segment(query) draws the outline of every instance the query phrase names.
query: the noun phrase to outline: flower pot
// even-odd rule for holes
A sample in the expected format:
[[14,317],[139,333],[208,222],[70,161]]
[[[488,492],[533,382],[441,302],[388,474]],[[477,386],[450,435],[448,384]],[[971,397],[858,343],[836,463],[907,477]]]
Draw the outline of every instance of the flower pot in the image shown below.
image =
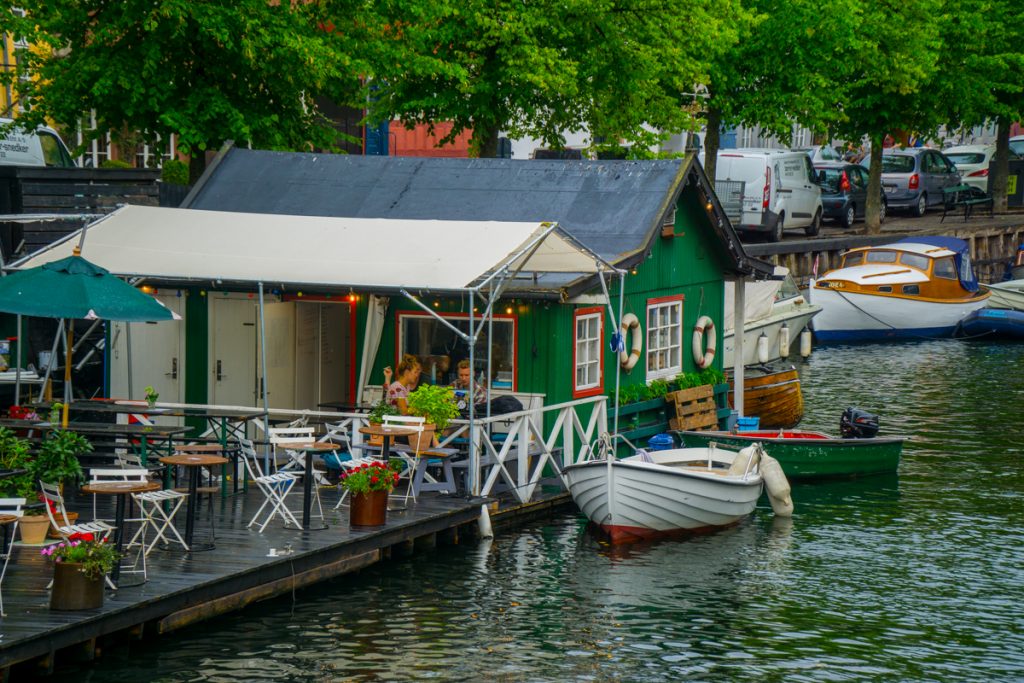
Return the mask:
[[426,423],[422,432],[415,433],[408,436],[409,445],[414,451],[421,452],[428,450],[433,446],[435,434],[435,425],[430,423]]
[[[373,446],[381,447],[383,444],[383,437],[381,436],[370,435],[368,438],[368,445]],[[375,422],[370,422],[369,425],[379,427],[383,423]]]
[[[66,511],[66,515],[68,519],[69,524],[74,525],[77,521],[79,516],[79,512]],[[56,528],[50,525],[47,536],[53,539],[59,539],[63,537],[57,532]],[[60,521],[62,521],[62,517],[58,513],[54,516]]]
[[22,543],[29,545],[40,545],[44,543],[50,526],[49,518],[44,515],[37,515],[35,516],[22,516],[18,524],[21,536]]
[[350,500],[350,527],[354,528],[377,527],[384,525],[386,521],[387,505],[389,491],[372,491],[365,493],[352,493]]
[[60,562],[54,565],[54,579],[50,599],[50,610],[77,610],[98,608],[103,605],[104,593],[103,589],[104,581],[102,576],[95,578],[90,578],[80,571],[82,563]]

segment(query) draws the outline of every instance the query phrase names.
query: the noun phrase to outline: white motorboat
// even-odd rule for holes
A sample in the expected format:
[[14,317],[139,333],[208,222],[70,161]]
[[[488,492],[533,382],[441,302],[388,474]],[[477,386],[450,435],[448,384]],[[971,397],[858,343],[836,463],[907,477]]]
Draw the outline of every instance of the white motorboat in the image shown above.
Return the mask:
[[608,533],[613,543],[636,541],[682,532],[698,533],[736,524],[753,511],[763,488],[760,445],[752,446],[739,453],[712,446],[705,448],[689,448],[639,453],[610,463],[604,458],[573,464],[564,468],[563,477],[574,500],[588,519]]
[[[782,358],[782,344],[786,344],[787,355],[798,342],[801,333],[816,314],[821,310],[821,306],[809,303],[800,292],[791,274],[786,270],[785,279],[746,283],[744,297],[744,310],[745,314],[743,347],[744,365],[765,364]],[[734,301],[735,291],[733,282],[726,282],[724,305],[723,362],[725,368],[732,368],[734,361],[735,336]],[[763,334],[765,343],[758,345]]]
[[950,337],[961,320],[987,303],[990,293],[981,291],[971,265],[967,243],[957,238],[936,236],[918,236],[883,245],[852,249],[843,254],[841,267],[811,282],[809,298],[823,308],[811,324],[817,339],[822,342],[863,341],[896,338]]
[[990,292],[990,297],[987,304],[989,308],[1007,309],[1019,311],[1024,311],[1024,279],[1019,279],[998,283],[994,283],[982,286]]

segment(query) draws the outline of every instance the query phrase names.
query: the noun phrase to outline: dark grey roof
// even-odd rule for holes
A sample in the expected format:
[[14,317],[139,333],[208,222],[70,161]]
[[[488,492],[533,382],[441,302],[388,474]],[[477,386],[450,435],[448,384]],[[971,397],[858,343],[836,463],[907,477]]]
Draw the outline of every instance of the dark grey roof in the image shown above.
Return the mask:
[[562,228],[603,257],[613,262],[644,247],[654,227],[659,226],[679,183],[683,160],[643,161],[583,161],[378,157],[261,151],[231,148],[192,198],[188,208],[278,214],[382,218],[559,222]]

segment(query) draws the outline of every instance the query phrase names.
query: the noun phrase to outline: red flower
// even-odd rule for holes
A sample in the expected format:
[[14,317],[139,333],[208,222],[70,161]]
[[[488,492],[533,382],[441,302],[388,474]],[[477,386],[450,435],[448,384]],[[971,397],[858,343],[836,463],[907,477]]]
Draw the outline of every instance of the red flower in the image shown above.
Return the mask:
[[379,477],[376,476],[372,476],[370,479],[371,483],[376,483],[379,481]]

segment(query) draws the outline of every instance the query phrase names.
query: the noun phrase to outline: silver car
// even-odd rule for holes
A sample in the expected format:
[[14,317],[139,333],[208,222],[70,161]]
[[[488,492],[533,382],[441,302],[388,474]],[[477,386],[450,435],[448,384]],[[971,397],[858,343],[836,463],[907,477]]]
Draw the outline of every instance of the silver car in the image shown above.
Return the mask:
[[915,216],[922,216],[929,206],[941,206],[943,202],[943,189],[961,184],[961,177],[954,164],[937,150],[925,148],[914,149],[888,149],[883,152],[881,174],[881,183],[888,209],[910,209]]

